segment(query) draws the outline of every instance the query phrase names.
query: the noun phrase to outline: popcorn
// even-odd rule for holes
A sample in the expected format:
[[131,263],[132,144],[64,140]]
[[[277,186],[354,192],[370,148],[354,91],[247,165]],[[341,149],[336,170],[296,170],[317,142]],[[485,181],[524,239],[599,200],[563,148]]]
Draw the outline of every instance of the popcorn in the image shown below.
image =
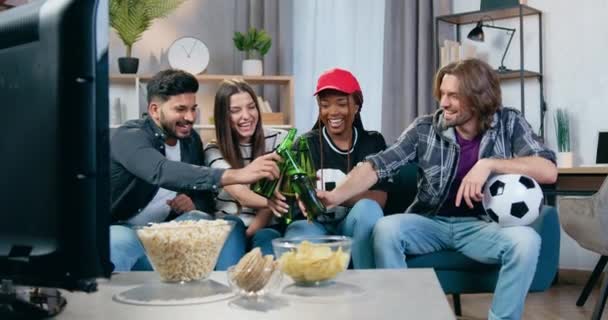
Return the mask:
[[154,268],[159,274],[162,280],[172,282],[197,280],[208,277],[213,270],[220,252],[231,229],[231,225],[227,221],[221,220],[203,220],[193,221],[173,221],[165,223],[155,224],[137,230],[138,235]]

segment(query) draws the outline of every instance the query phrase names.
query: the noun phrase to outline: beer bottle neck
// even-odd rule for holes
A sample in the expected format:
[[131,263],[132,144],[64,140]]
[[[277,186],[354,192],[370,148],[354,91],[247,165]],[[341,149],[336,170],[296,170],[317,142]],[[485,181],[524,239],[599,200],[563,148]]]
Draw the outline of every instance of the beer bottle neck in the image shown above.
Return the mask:
[[286,166],[291,169],[287,169],[287,171],[294,170],[294,173],[302,173],[301,169],[297,164],[291,151],[289,150],[282,150],[284,151],[279,154],[286,162]]

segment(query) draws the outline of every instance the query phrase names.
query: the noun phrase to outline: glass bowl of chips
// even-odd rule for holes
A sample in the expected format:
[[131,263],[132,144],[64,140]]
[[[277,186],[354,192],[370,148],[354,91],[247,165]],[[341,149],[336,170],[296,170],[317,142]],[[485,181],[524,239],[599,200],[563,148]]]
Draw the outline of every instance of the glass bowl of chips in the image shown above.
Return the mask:
[[139,238],[153,267],[163,282],[185,282],[206,279],[213,270],[225,241],[234,225],[233,221],[217,220],[197,220],[173,221],[155,224],[139,228],[136,231]]
[[281,238],[272,240],[273,248],[281,271],[293,279],[296,285],[305,286],[316,286],[325,284],[331,281],[340,273],[347,269],[350,259],[352,240],[350,237],[342,236],[315,236],[313,237]]

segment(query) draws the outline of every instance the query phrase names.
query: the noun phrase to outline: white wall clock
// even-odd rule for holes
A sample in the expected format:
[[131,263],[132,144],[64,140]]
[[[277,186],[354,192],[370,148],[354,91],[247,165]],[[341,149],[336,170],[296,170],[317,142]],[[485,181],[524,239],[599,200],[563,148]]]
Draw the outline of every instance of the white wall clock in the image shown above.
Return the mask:
[[209,51],[206,45],[199,39],[192,37],[183,37],[174,41],[169,48],[168,55],[168,60],[171,67],[175,69],[180,69],[196,75],[202,72],[207,68],[209,61]]

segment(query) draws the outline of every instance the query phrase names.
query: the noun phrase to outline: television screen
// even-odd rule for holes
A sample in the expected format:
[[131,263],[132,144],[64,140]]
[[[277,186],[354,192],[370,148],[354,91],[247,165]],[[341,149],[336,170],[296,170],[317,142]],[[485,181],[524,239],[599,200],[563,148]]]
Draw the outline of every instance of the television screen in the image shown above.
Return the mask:
[[608,132],[599,132],[598,135],[597,147],[596,156],[596,163],[599,164],[608,164]]
[[0,226],[0,280],[18,285],[57,287],[72,290],[95,291],[97,277],[109,277],[111,270],[109,260],[109,217],[108,66],[108,0],[48,0],[35,1],[0,13],[0,97],[4,122],[0,129],[0,172],[3,187],[0,196],[2,219]]

